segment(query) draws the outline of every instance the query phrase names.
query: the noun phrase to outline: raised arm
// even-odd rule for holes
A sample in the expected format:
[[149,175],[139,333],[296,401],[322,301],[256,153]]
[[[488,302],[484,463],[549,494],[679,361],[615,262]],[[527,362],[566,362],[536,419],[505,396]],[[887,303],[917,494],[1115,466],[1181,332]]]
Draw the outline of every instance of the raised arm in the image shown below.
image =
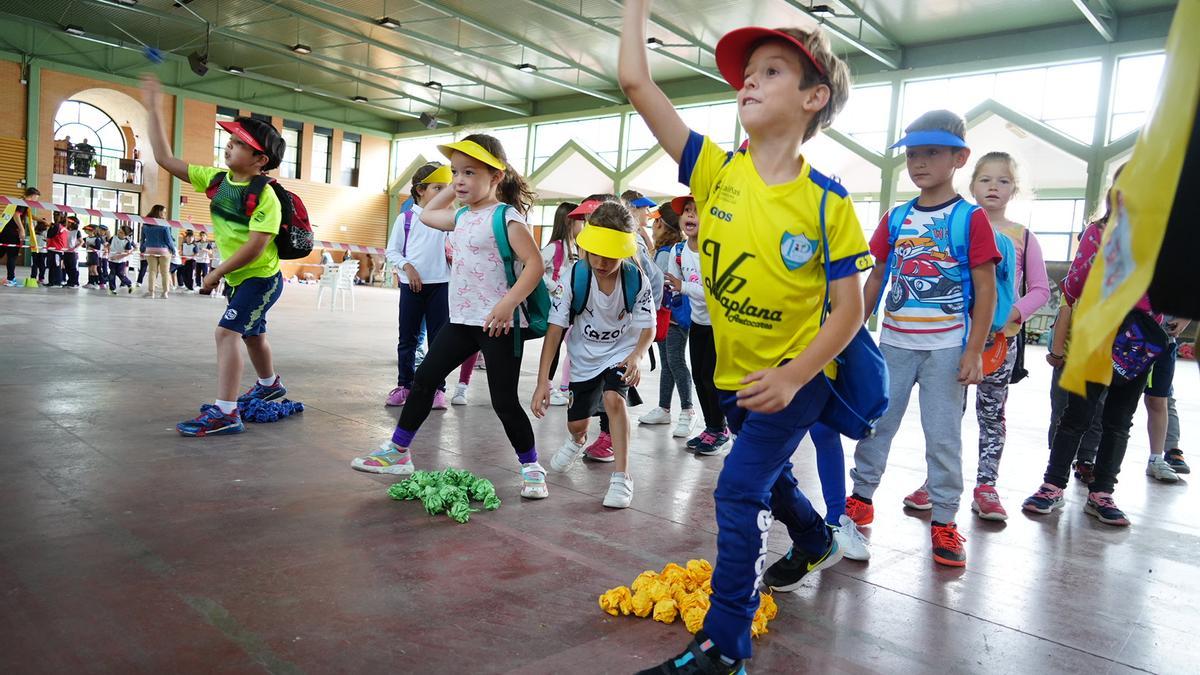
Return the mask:
[[174,176],[186,182],[189,180],[187,163],[174,156],[162,124],[161,115],[161,103],[162,99],[161,86],[157,79],[147,74],[142,77],[142,97],[149,114],[150,128],[149,135],[156,162]]
[[456,209],[452,206],[455,193],[452,189],[444,189],[439,192],[424,206],[419,218],[421,222],[432,228],[445,231],[454,231]]
[[650,0],[625,0],[619,56],[618,75],[619,85],[632,105],[642,117],[666,153],[678,163],[688,139],[690,131],[670,101],[653,80],[646,55],[646,28],[649,12]]

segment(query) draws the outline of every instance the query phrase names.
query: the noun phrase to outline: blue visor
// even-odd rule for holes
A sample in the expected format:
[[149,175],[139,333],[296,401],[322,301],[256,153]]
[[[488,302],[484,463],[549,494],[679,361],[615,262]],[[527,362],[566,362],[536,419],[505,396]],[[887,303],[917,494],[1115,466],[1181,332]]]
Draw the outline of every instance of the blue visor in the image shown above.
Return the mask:
[[939,130],[931,131],[917,131],[909,133],[893,144],[889,148],[921,146],[941,146],[959,148],[968,148],[964,140],[950,132]]
[[645,207],[654,207],[655,205],[654,201],[648,198],[644,197],[640,197],[635,199],[630,202],[631,206],[636,208]]

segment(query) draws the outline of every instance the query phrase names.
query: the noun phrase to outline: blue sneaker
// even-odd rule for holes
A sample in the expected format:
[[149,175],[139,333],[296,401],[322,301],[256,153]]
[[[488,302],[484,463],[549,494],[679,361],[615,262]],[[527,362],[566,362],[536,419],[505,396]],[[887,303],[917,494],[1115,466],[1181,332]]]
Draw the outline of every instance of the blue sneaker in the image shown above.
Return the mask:
[[257,399],[267,401],[283,398],[287,392],[286,388],[282,386],[280,378],[281,377],[277,376],[271,385],[264,386],[256,382],[254,386],[238,397],[237,402],[241,404],[245,403],[252,399]]
[[192,437],[201,437],[209,435],[222,435],[240,433],[245,430],[239,411],[236,409],[231,413],[227,415],[222,412],[219,407],[213,404],[206,404],[201,407],[201,413],[197,418],[179,423],[176,428],[181,435]]
[[1022,507],[1024,511],[1040,514],[1049,514],[1056,509],[1064,507],[1065,502],[1063,489],[1045,482],[1036,492],[1024,501]]
[[728,428],[716,433],[708,432],[709,438],[705,441],[700,443],[695,449],[695,454],[704,456],[716,454],[728,443],[731,437]]
[[746,671],[742,659],[727,664],[710,638],[709,639],[703,630],[697,632],[694,639],[680,655],[665,662],[656,667],[640,671],[637,675],[745,675]]

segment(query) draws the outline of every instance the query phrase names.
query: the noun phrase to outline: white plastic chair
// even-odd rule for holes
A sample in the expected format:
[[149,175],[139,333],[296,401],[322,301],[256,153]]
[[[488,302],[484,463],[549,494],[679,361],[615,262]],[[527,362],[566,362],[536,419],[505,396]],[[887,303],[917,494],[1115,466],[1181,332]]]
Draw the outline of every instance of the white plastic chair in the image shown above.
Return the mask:
[[338,278],[340,275],[340,267],[336,264],[328,264],[324,266],[322,274],[318,282],[317,309],[321,308],[322,297],[327,289],[331,293],[330,303],[330,309],[333,310],[333,300],[336,295],[336,291],[338,287]]

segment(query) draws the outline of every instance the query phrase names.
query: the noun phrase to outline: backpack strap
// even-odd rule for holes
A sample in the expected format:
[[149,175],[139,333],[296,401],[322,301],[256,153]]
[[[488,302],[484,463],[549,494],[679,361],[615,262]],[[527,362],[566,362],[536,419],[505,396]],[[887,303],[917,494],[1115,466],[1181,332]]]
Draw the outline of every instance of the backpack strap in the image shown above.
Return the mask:
[[557,282],[561,275],[561,268],[566,257],[566,249],[565,242],[561,239],[553,242],[555,249],[552,261],[552,280]]
[[970,225],[973,214],[979,207],[961,198],[952,208],[949,218],[949,236],[951,253],[958,263],[960,272],[960,282],[962,289],[964,325],[963,342],[964,348],[970,331],[971,309],[973,302],[973,288],[970,264]]
[[636,300],[642,289],[642,276],[640,268],[632,262],[624,259],[621,264],[621,280],[624,298],[624,307],[626,314],[632,315],[636,304]]
[[570,281],[572,293],[570,308],[569,324],[573,324],[575,318],[584,311],[590,298],[591,283],[593,274],[589,264],[585,258],[581,258],[573,263],[570,273]]
[[402,256],[407,256],[407,246],[413,218],[413,212],[410,210],[405,213],[405,218],[403,227],[404,237],[404,242],[402,246]]
[[885,264],[885,275],[880,286],[880,292],[874,304],[873,314],[878,314],[880,305],[895,265],[895,246],[904,224],[917,202],[916,197],[902,205],[889,210],[887,215],[888,221],[888,255]]
[[221,184],[225,179],[228,173],[224,171],[220,171],[211,178],[205,193],[210,200],[214,198]]
[[264,174],[259,174],[251,179],[246,194],[244,208],[244,212],[247,217],[252,216],[259,204],[262,192],[266,187],[274,182],[272,178]]
[[674,248],[674,253],[676,262],[682,276],[682,253],[684,242],[678,242]]

